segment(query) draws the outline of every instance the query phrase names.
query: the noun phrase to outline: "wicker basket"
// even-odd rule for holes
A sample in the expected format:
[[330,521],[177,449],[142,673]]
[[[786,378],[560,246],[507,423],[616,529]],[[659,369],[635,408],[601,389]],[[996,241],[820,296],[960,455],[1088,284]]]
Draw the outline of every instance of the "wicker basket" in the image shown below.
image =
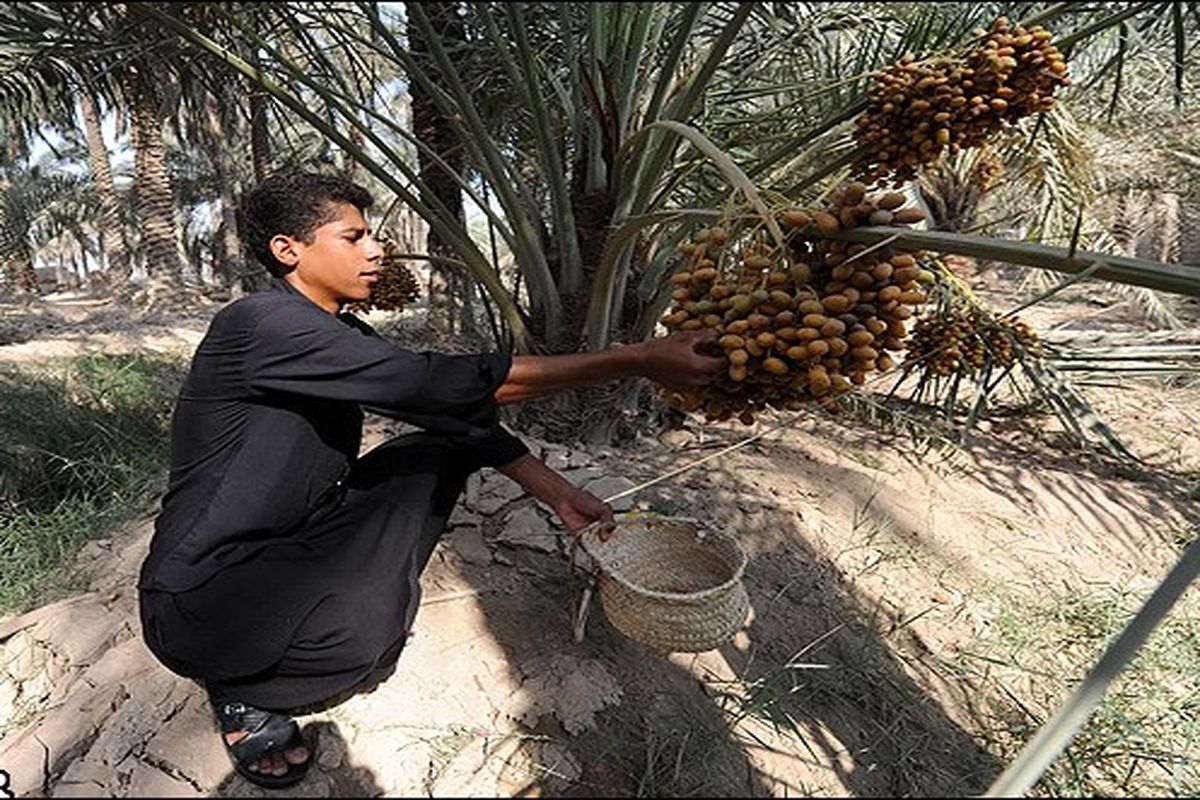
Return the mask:
[[595,532],[584,533],[580,543],[600,567],[599,589],[603,608],[610,622],[625,635],[662,651],[702,652],[716,647],[725,642],[744,625],[751,606],[741,578],[748,558],[736,539],[713,530],[699,536],[696,522],[687,519],[631,514],[623,519],[608,541],[600,541]]

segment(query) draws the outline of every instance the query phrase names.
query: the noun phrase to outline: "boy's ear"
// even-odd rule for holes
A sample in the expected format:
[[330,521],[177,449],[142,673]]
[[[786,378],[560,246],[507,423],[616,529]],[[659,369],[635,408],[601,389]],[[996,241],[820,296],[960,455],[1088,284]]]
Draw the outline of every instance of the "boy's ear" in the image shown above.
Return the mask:
[[276,234],[269,242],[270,249],[274,257],[283,264],[294,267],[298,262],[300,255],[296,246],[296,241],[291,237],[284,234]]

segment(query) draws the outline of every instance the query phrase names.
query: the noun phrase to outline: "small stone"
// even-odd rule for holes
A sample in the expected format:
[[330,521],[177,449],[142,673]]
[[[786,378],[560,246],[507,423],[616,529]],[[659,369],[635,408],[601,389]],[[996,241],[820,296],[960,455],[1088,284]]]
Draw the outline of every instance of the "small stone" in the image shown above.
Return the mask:
[[504,528],[497,538],[498,542],[514,547],[524,547],[548,553],[557,552],[559,535],[552,531],[546,520],[532,507],[527,506],[518,509],[511,514]]
[[569,468],[570,463],[569,453],[564,449],[560,448],[549,449],[543,458],[545,465],[554,470],[559,471]]
[[320,728],[316,743],[317,752],[316,763],[319,768],[326,770],[334,770],[341,766],[347,753],[347,743],[334,727],[326,725]]
[[693,432],[683,429],[670,429],[658,435],[658,441],[669,448],[678,449],[685,447],[695,442],[696,438]]
[[487,545],[481,530],[478,526],[462,526],[452,530],[443,540],[452,549],[467,563],[483,566],[491,563],[492,557],[491,550]]
[[589,466],[593,464],[594,460],[588,452],[581,450],[572,450],[568,457],[567,466],[571,468],[580,468]]
[[[637,484],[626,478],[618,476],[605,476],[596,479],[584,485],[584,489],[602,500],[608,501],[608,498],[633,488]],[[621,512],[628,511],[633,508],[634,499],[633,495],[628,495],[609,502],[615,512]]]

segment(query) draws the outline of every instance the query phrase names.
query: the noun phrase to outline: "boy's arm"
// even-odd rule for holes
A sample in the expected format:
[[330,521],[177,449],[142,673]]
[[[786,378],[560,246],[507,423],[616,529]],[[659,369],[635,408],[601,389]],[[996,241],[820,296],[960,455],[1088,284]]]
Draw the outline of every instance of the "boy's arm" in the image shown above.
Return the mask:
[[531,495],[550,506],[566,528],[573,533],[577,533],[589,524],[596,521],[601,522],[600,537],[606,539],[614,524],[613,510],[609,505],[585,490],[575,486],[540,460],[527,454],[497,468],[500,472],[517,482]]
[[544,356],[514,356],[506,381],[494,392],[497,404],[509,404],[619,378],[645,377],[671,389],[683,390],[702,386],[712,381],[727,365],[723,357],[702,355],[695,350],[700,343],[715,342],[717,334],[713,329],[701,331],[683,332],[637,344],[610,348],[594,352]]

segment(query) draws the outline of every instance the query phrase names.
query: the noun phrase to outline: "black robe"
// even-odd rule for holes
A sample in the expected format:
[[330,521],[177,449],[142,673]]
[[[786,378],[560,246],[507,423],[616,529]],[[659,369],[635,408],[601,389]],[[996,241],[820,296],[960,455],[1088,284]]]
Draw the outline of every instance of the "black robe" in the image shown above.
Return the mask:
[[[150,649],[170,670],[204,681],[215,701],[236,700],[261,707],[282,709],[319,702],[353,686],[397,656],[410,627],[419,599],[418,577],[469,474],[483,466],[501,466],[529,451],[499,425],[494,393],[512,366],[509,355],[454,356],[406,351],[387,342],[354,316],[329,314],[279,278],[268,289],[232,303],[214,317],[181,390],[173,418],[169,485],[139,581],[143,634]],[[359,458],[363,408],[419,426],[425,432],[391,440]]]

